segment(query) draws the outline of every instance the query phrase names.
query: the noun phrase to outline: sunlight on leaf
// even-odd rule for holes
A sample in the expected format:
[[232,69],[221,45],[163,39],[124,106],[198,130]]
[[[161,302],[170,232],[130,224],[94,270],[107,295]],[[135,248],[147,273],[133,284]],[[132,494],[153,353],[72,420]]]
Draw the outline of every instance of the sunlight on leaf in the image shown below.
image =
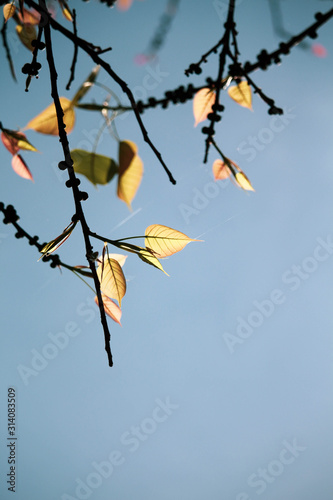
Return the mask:
[[72,106],[75,106],[86,94],[93,85],[97,77],[100,67],[98,64],[92,71],[88,77],[85,81],[81,86],[74,96],[71,102]]
[[15,3],[7,3],[3,8],[3,13],[5,21],[6,22],[15,14],[16,8],[14,4]]
[[143,173],[143,163],[141,159],[137,154],[137,145],[131,141],[121,141],[119,144],[119,174],[117,194],[119,198],[125,202],[131,211],[131,203],[135,196],[142,179]]
[[[106,314],[121,326],[120,320],[122,315],[122,312],[119,306],[103,293],[102,294],[102,298],[104,309]],[[95,302],[98,307],[98,298],[99,297],[95,296]]]
[[217,180],[221,180],[229,178],[231,175],[231,171],[227,164],[221,160],[219,159],[218,159],[214,161],[213,166],[213,172],[215,181]]
[[100,286],[103,293],[107,296],[112,299],[116,299],[121,307],[121,301],[126,292],[126,281],[121,266],[117,260],[113,259],[106,255],[102,263],[98,266],[97,270],[97,274],[100,282]]
[[237,183],[242,189],[251,191],[255,191],[246,175],[245,176],[244,172],[237,172],[235,176],[235,179]]
[[37,152],[39,151],[27,140],[26,135],[21,132],[14,131],[7,129],[2,129],[1,135],[1,139],[4,145],[8,151],[14,155],[21,149],[26,150]]
[[60,235],[45,245],[40,251],[42,255],[39,260],[45,255],[49,255],[59,248],[62,244],[66,241],[73,231],[76,225],[76,222],[71,222],[64,230]]
[[[37,25],[40,21],[40,15],[35,9],[29,10],[25,8],[22,7],[22,10],[20,7],[20,11],[18,14],[19,19],[21,23],[26,24]],[[23,16],[22,14],[23,11]]]
[[145,244],[146,248],[151,250],[156,257],[163,258],[169,256],[183,249],[186,245],[192,241],[202,241],[189,238],[183,233],[168,227],[162,225],[154,224],[146,228],[145,235]]
[[33,52],[34,48],[31,44],[31,42],[37,38],[37,34],[34,25],[33,25],[29,23],[26,23],[22,25],[17,25],[16,28],[17,33],[23,45],[28,49]]
[[215,95],[216,97],[215,91],[208,88],[203,88],[196,93],[193,100],[193,112],[195,120],[195,127],[202,121],[206,120],[208,114],[212,112],[212,107],[215,102]]
[[15,173],[23,178],[34,181],[31,173],[28,167],[21,156],[17,154],[15,154],[12,159],[12,162],[11,162],[13,170],[15,171]]
[[237,103],[242,106],[252,110],[252,97],[251,88],[247,81],[245,80],[241,81],[238,85],[229,87],[228,92],[229,96]]
[[[38,115],[34,118],[26,125],[25,129],[31,129],[43,134],[52,135],[58,135],[58,124],[55,106],[53,102],[50,106],[49,106]],[[64,97],[60,97],[60,101],[64,114],[63,120],[66,125],[66,133],[68,134],[73,130],[75,122],[75,112],[71,104],[70,100]]]
[[141,260],[146,263],[155,267],[163,272],[168,276],[170,276],[165,271],[162,266],[162,265],[158,259],[148,250],[144,248],[141,248],[143,249],[139,251],[138,255]]
[[70,152],[74,165],[73,164],[75,172],[86,176],[88,180],[95,185],[99,184],[104,185],[110,182],[114,176],[118,173],[118,167],[115,161],[108,157],[94,153],[79,149],[77,149]]

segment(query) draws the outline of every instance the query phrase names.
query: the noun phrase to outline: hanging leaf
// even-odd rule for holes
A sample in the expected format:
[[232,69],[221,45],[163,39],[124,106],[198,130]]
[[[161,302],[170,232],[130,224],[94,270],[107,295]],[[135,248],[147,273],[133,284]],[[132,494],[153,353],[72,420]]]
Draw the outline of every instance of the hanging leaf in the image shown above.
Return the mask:
[[[54,103],[49,106],[38,115],[34,118],[26,125],[25,129],[32,129],[40,133],[50,135],[58,135],[58,124],[56,111]],[[70,100],[64,97],[60,97],[60,103],[62,107],[64,114],[63,120],[66,125],[66,130],[67,134],[73,130],[75,122],[75,112],[73,108]]]
[[208,88],[203,88],[196,93],[193,100],[193,112],[195,120],[195,126],[196,126],[207,118],[208,114],[212,112],[212,107],[215,102],[216,95],[214,91]]
[[213,171],[215,180],[224,179],[227,171],[231,173],[226,177],[230,177],[234,184],[239,187],[245,190],[249,190],[254,191],[254,189],[251,184],[249,180],[239,166],[233,161],[223,155],[223,160],[225,161],[219,160],[215,160],[213,167]]
[[[121,326],[120,320],[122,315],[122,312],[119,306],[108,297],[104,294],[102,292],[102,300],[105,312],[105,313]],[[95,302],[98,307],[98,298],[99,297],[95,296]]]
[[98,267],[97,269],[97,273],[100,283],[101,291],[107,296],[112,299],[116,299],[121,307],[121,301],[126,292],[126,281],[121,267],[118,261],[107,256],[106,256]]
[[251,191],[255,191],[246,175],[245,176],[244,172],[237,172],[235,175],[235,179],[237,183],[242,189]]
[[231,171],[227,164],[221,160],[219,159],[218,159],[214,161],[213,165],[213,169],[214,179],[217,180],[221,180],[229,178],[231,175]]
[[92,71],[88,77],[76,93],[73,98],[71,102],[72,106],[75,106],[86,94],[93,85],[97,77],[100,67],[98,64]]
[[229,96],[237,103],[242,106],[252,110],[252,95],[251,88],[247,81],[243,79],[238,85],[229,87],[228,92]]
[[28,167],[21,156],[17,154],[16,153],[13,157],[11,162],[13,170],[15,171],[15,173],[23,178],[28,179],[33,181],[33,178],[31,173]]
[[25,23],[22,25],[17,25],[16,28],[17,33],[23,45],[31,51],[33,52],[34,48],[31,44],[31,42],[37,38],[37,34],[34,25],[33,25],[29,23]]
[[3,13],[5,21],[6,22],[15,14],[16,8],[14,4],[15,3],[7,3],[3,8]]
[[162,258],[172,255],[181,250],[191,241],[201,241],[199,240],[195,240],[190,238],[183,233],[168,227],[156,224],[146,228],[145,235],[145,245],[147,249],[152,251],[157,257]]
[[104,185],[110,182],[114,176],[118,173],[118,167],[115,161],[108,157],[94,153],[79,149],[71,151],[71,157],[74,163],[74,168],[75,172],[86,176],[90,182],[91,182],[95,185],[99,184]]
[[4,145],[9,152],[14,155],[21,149],[26,150],[37,152],[38,150],[27,140],[26,136],[22,132],[18,132],[7,129],[2,129],[1,135],[1,139]]
[[165,271],[162,266],[162,265],[158,259],[153,255],[153,253],[146,249],[142,248],[138,253],[139,258],[144,262],[157,268],[167,275],[168,277],[169,275]]
[[63,16],[68,20],[72,22],[73,22],[73,19],[72,14],[66,1],[64,0],[58,0],[59,5],[62,11]]
[[29,10],[23,7],[23,6],[20,1],[20,11],[18,14],[19,21],[23,24],[28,24],[35,25],[39,24],[40,20],[40,13],[35,10],[36,9]]
[[39,260],[45,255],[49,255],[59,248],[67,239],[71,234],[73,231],[75,227],[77,222],[71,222],[58,237],[46,244],[40,251],[42,255]]
[[119,198],[125,202],[131,211],[131,202],[135,196],[142,179],[143,171],[143,162],[137,154],[138,147],[131,141],[121,141],[119,144],[119,173],[117,194]]

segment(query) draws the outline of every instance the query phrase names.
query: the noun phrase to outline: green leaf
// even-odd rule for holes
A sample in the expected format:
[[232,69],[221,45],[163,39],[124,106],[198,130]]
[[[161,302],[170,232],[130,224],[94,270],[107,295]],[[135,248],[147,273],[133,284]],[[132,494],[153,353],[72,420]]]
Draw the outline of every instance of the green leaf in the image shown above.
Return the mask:
[[108,157],[94,153],[79,149],[71,151],[71,157],[74,163],[74,168],[75,172],[86,176],[90,182],[91,182],[95,185],[99,184],[104,185],[110,182],[115,175],[118,174],[118,167],[115,161]]
[[72,106],[76,106],[79,102],[86,94],[93,85],[97,77],[100,67],[98,64],[92,71],[88,77],[76,93],[73,98],[71,102]]

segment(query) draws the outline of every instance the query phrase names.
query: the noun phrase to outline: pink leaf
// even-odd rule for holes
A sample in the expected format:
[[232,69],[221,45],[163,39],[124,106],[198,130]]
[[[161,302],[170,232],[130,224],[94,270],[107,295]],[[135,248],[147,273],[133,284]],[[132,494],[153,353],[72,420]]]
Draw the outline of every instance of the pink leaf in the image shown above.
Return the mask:
[[31,173],[28,167],[20,155],[16,154],[15,154],[12,159],[12,167],[16,174],[26,179],[32,180],[33,182],[33,178]]
[[[102,294],[102,299],[104,307],[105,313],[112,319],[120,325],[121,325],[120,321],[122,313],[122,312],[119,306],[108,297],[106,295]],[[95,302],[98,307],[98,299],[96,295],[95,298]]]

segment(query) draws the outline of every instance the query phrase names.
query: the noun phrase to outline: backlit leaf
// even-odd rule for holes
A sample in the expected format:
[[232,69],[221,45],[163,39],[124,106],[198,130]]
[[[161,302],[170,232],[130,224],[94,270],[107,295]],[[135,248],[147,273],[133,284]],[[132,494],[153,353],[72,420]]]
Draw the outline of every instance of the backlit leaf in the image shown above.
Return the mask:
[[73,18],[70,10],[68,5],[65,0],[58,0],[59,5],[62,11],[63,16],[68,20],[72,22],[73,20]]
[[107,296],[112,299],[116,299],[121,307],[121,301],[126,292],[126,281],[121,267],[118,261],[107,256],[106,255],[103,262],[99,265],[97,269],[97,273],[100,283],[101,291]]
[[237,172],[235,175],[235,179],[237,183],[242,189],[251,191],[255,191],[246,175],[245,176],[244,172]]
[[251,88],[247,81],[245,80],[241,81],[238,85],[229,87],[228,92],[229,96],[237,103],[242,106],[252,110],[252,97]]
[[[102,300],[105,312],[111,318],[120,325],[121,325],[120,321],[122,314],[122,312],[119,306],[108,297],[104,294],[102,292]],[[98,307],[98,299],[96,295],[95,298],[95,302]]]
[[216,97],[215,91],[208,88],[203,88],[196,93],[193,100],[193,112],[195,120],[195,127],[202,121],[206,120],[208,114],[212,111],[212,107],[215,102],[215,95]]
[[114,176],[118,173],[118,167],[115,161],[108,157],[94,153],[79,149],[71,151],[71,157],[74,163],[74,168],[75,172],[86,176],[90,182],[91,182],[95,185],[99,184],[104,185],[110,182]]
[[192,241],[199,241],[190,238],[183,233],[168,227],[162,225],[154,224],[146,228],[145,235],[145,245],[148,250],[152,250],[153,254],[159,258],[164,258],[182,250],[186,245]]
[[33,25],[29,23],[25,23],[22,25],[17,25],[16,28],[17,33],[23,45],[31,51],[35,50],[34,49],[34,48],[31,44],[31,42],[37,38],[37,34],[34,25]]
[[14,131],[7,129],[2,129],[1,135],[1,139],[4,145],[9,152],[14,155],[21,149],[26,150],[37,152],[38,151],[27,139],[25,135],[21,132]]
[[17,154],[15,154],[12,159],[12,167],[16,174],[26,179],[32,180],[33,182],[33,178],[31,173],[28,167],[21,156]]
[[40,15],[35,9],[29,10],[25,8],[20,4],[20,11],[18,14],[19,19],[21,23],[26,24],[36,25],[39,24],[40,19]]
[[86,94],[93,85],[97,77],[100,67],[98,64],[92,71],[88,77],[79,89],[74,96],[72,100],[72,106],[75,106]]
[[[32,129],[40,133],[50,135],[58,135],[58,124],[55,106],[53,102],[50,106],[49,106],[38,115],[34,118],[26,125],[25,129]],[[64,97],[60,97],[60,103],[62,107],[64,114],[63,120],[66,125],[66,132],[69,133],[71,132],[74,126],[75,122],[75,112],[73,108],[70,100]]]
[[221,160],[219,159],[218,159],[214,161],[213,165],[213,169],[214,179],[217,180],[221,180],[229,178],[231,175],[231,171],[227,164]]
[[7,3],[3,8],[3,13],[5,21],[6,22],[15,14],[16,8],[14,4],[12,3]]
[[45,255],[49,255],[59,248],[67,239],[71,234],[76,226],[76,222],[71,222],[64,230],[60,235],[45,245],[40,251],[42,255],[39,260]]
[[165,271],[162,266],[162,265],[158,259],[153,255],[153,253],[146,249],[142,248],[138,253],[139,258],[144,262],[157,268],[163,272],[168,276],[170,276]]
[[125,202],[131,210],[131,203],[140,185],[143,173],[143,162],[137,154],[137,145],[131,141],[121,141],[119,144],[119,173],[117,194],[119,198]]

